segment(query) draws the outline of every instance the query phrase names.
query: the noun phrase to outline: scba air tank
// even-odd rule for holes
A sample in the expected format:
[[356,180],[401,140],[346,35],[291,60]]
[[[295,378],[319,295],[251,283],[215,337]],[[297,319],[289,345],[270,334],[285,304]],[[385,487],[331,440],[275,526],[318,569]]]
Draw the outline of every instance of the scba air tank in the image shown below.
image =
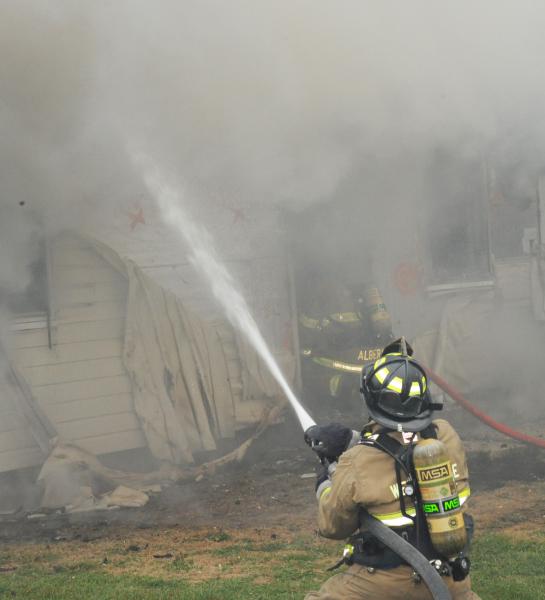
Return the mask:
[[467,535],[454,475],[447,448],[444,443],[436,439],[423,439],[416,444],[413,453],[413,460],[422,502],[422,507],[426,520],[432,544],[441,555],[448,558],[452,558],[462,551],[467,541]]

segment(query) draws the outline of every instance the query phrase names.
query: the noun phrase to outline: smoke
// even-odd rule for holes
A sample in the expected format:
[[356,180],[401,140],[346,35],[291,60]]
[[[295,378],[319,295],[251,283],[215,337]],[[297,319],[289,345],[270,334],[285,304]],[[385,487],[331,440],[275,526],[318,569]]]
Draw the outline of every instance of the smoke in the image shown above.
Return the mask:
[[[0,249],[0,286],[14,291],[26,287],[40,234],[93,222],[97,227],[113,205],[146,189],[126,150],[134,141],[168,170],[180,174],[197,202],[212,202],[219,198],[279,205],[295,211],[332,205],[322,228],[323,252],[349,261],[347,269],[361,263],[361,256],[347,240],[358,239],[375,249],[374,273],[384,271],[415,247],[413,227],[424,222],[433,227],[429,208],[437,205],[437,190],[426,184],[440,154],[453,165],[452,180],[464,180],[466,163],[479,164],[485,157],[504,175],[509,205],[530,203],[545,148],[545,126],[541,114],[545,101],[541,64],[545,49],[545,7],[539,1],[462,3],[450,1],[416,0],[410,3],[361,1],[185,0],[93,2],[6,0],[0,4]],[[462,189],[450,199],[455,206],[467,192]],[[408,310],[424,310],[411,304]]]
[[428,154],[436,146],[448,146],[461,155],[498,151],[520,162],[522,152],[532,154],[543,138],[539,117],[545,91],[538,74],[545,43],[542,38],[544,11],[537,2],[503,6],[487,1],[467,9],[456,3],[417,2],[401,7],[396,2],[240,2],[165,2],[151,9],[146,2],[122,2],[102,15],[101,27],[103,60],[100,68],[107,114],[124,129],[141,135],[194,182],[258,201],[274,200],[302,205],[329,198],[352,169],[377,156],[384,162],[411,154]]
[[301,207],[330,198],[353,170],[371,162],[388,171],[407,155],[427,157],[434,148],[446,146],[461,156],[496,152],[514,165],[536,168],[545,137],[540,113],[545,97],[545,87],[539,76],[545,42],[542,35],[545,11],[539,2],[521,2],[514,5],[483,1],[468,8],[454,2],[438,3],[422,0],[401,7],[398,2],[250,2],[188,2],[127,0],[114,3],[4,2],[1,8],[1,99],[3,204],[21,198],[40,203],[68,222],[78,219],[79,209],[107,195],[111,202],[131,181],[124,148],[127,137],[145,139],[149,149],[209,196],[212,190],[253,201],[283,202]]

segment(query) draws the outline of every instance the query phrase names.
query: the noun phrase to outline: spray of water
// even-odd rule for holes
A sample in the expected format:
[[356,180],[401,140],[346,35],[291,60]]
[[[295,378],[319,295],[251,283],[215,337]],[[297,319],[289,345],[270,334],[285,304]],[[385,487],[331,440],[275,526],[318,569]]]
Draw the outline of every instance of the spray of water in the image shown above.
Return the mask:
[[[200,224],[196,223],[184,208],[180,192],[169,184],[157,168],[146,158],[143,170],[145,182],[150,192],[157,202],[163,219],[167,225],[171,227],[182,236],[190,251],[189,259],[209,283],[216,298],[224,308],[227,316],[232,325],[242,332],[261,357],[285,394],[296,414],[304,431],[316,424],[295,396],[265,341],[253,317],[245,299],[237,289],[234,279],[217,257],[212,238],[206,229]],[[144,162],[139,158],[138,163]]]

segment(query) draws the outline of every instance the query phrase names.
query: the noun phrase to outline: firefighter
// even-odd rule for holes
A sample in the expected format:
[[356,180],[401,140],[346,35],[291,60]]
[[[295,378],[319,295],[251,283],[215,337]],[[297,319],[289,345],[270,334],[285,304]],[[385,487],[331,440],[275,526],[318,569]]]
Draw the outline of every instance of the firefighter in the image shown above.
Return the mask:
[[[338,424],[312,427],[304,437],[319,454],[324,464],[319,472],[316,487],[319,531],[325,538],[342,539],[351,536],[342,561],[350,565],[346,571],[327,580],[318,591],[309,592],[304,600],[427,599],[433,598],[419,575],[390,548],[360,526],[360,515],[365,510],[408,542],[436,566],[454,599],[479,599],[471,590],[467,553],[469,542],[454,561],[439,554],[434,545],[421,504],[419,488],[415,491],[408,458],[421,440],[436,439],[443,443],[451,462],[453,482],[460,505],[464,505],[470,493],[465,453],[460,439],[454,430],[445,420],[433,419],[433,412],[441,407],[434,404],[430,395],[424,370],[411,356],[413,350],[408,346],[406,352],[400,339],[384,349],[383,357],[363,369],[361,390],[370,418],[360,435]],[[472,530],[471,518],[464,514],[462,526]]]
[[300,313],[299,318],[304,375],[304,380],[311,383],[315,389],[310,390],[310,396],[315,397],[325,394],[331,398],[350,397],[351,393],[357,390],[362,367],[367,363],[379,359],[382,345],[392,339],[390,316],[377,287],[373,285],[361,285],[350,288],[344,285],[334,285],[331,281],[328,287],[312,297],[306,311]]

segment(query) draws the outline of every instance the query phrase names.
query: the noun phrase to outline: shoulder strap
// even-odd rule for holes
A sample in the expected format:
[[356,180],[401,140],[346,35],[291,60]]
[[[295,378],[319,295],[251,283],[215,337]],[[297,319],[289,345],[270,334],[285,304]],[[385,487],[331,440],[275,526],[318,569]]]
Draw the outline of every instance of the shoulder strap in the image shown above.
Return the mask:
[[402,479],[401,470],[405,475],[406,483],[414,481],[412,458],[412,451],[413,447],[412,443],[407,445],[403,444],[389,435],[391,430],[380,430],[373,436],[368,432],[362,432],[362,437],[359,443],[365,445],[381,450],[393,458],[396,477],[396,482],[398,490],[401,514],[415,523],[416,521],[414,517],[408,514],[406,507]]
[[390,436],[391,430],[382,429],[373,434],[368,430],[363,429],[359,444],[374,447],[388,454],[397,461],[402,459],[404,454],[406,454],[411,445],[406,446],[394,438]]

